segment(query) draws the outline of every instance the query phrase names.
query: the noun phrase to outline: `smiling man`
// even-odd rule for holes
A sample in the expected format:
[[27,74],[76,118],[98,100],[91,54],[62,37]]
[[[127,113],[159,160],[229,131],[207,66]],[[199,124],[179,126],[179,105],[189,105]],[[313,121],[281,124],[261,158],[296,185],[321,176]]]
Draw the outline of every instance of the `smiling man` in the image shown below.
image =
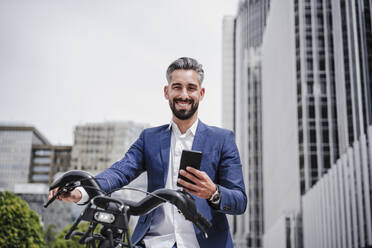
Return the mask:
[[[209,239],[204,239],[200,231],[196,228],[179,213],[175,207],[169,204],[165,204],[146,215],[140,217],[131,240],[140,247],[159,248],[193,248],[197,247],[208,248],[224,248],[233,247],[226,214],[243,214],[246,208],[247,200],[242,174],[242,167],[232,131],[206,125],[198,119],[198,107],[205,94],[205,90],[202,86],[204,72],[201,65],[195,59],[184,57],[176,60],[168,67],[166,75],[168,83],[164,88],[164,95],[167,100],[172,111],[172,119],[170,124],[144,130],[122,159],[95,177],[103,190],[107,191],[125,186],[142,173],[147,170],[148,180],[148,191],[153,191],[161,188],[178,189],[177,182],[183,186],[185,190],[193,195],[198,211],[202,214],[212,223],[212,227],[207,231]],[[200,171],[188,166],[186,170],[181,170],[181,174],[194,183],[190,183],[178,178],[178,173],[182,150],[195,150],[203,152]],[[76,189],[69,194],[62,196],[58,200],[72,201],[80,204],[89,200],[86,192],[82,189]],[[56,190],[49,193],[49,199],[55,194]]]

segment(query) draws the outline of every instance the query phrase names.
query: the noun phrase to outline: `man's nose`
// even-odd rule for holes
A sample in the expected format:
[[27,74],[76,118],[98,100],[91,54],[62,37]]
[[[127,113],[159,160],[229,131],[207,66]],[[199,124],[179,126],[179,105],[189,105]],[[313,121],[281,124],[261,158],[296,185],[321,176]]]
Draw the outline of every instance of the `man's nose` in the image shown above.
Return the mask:
[[181,92],[181,95],[180,95],[182,99],[188,99],[188,93],[186,88],[184,87]]

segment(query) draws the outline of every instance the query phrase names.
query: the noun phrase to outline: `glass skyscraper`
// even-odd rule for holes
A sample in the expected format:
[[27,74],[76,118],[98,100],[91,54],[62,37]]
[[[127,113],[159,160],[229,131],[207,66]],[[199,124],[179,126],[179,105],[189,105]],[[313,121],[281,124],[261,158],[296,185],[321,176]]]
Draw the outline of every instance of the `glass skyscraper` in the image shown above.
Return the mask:
[[[243,165],[243,171],[246,184],[249,201],[246,213],[242,216],[232,217],[230,219],[234,241],[236,247],[261,247],[261,236],[263,232],[262,158],[261,107],[261,73],[260,50],[267,15],[270,1],[266,0],[255,1],[247,0],[240,2],[235,20],[229,19],[224,20],[224,26],[223,75],[224,91],[233,91],[233,101],[224,101],[223,120],[230,118],[230,123],[223,121],[224,127],[234,129],[237,143]],[[227,38],[226,35],[233,35],[233,44],[231,46],[232,39]],[[231,65],[225,63],[232,57],[233,60]],[[227,111],[229,107],[233,107],[232,113]],[[233,71],[232,78],[227,76]],[[230,32],[226,31],[228,24]],[[230,27],[234,27],[233,33]],[[229,69],[233,65],[233,70]],[[233,83],[227,83],[233,81]]]
[[[370,198],[371,188],[370,155],[367,151],[368,147],[367,130],[370,123],[371,102],[370,82],[371,64],[371,28],[370,1],[324,0],[293,0],[283,1],[273,0],[271,7],[263,44],[263,132],[264,174],[265,224],[264,247],[304,247],[368,247],[370,237],[371,221]],[[348,225],[340,222],[352,220]],[[273,131],[276,127],[281,131]],[[343,240],[338,239],[343,235]]]
[[[250,203],[244,217],[236,217],[234,223],[234,239],[239,247],[304,247],[371,247],[371,187],[372,183],[370,138],[372,114],[371,100],[372,96],[371,82],[372,64],[372,35],[371,0],[274,0],[269,1],[240,1],[238,12],[235,18],[234,47],[234,130],[241,155]],[[345,235],[341,240],[335,233],[340,231]],[[332,201],[323,201],[325,196]]]

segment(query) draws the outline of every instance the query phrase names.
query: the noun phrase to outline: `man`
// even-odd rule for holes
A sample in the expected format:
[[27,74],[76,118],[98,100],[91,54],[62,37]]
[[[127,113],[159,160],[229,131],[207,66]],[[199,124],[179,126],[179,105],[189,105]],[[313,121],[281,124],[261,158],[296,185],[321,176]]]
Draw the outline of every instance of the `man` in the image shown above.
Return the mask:
[[[242,174],[242,168],[238,152],[232,132],[220,128],[208,126],[198,120],[198,106],[206,91],[202,86],[204,75],[202,67],[195,59],[184,57],[173,62],[168,68],[166,76],[168,83],[164,88],[164,96],[169,102],[172,113],[172,120],[170,124],[144,130],[138,139],[130,148],[123,159],[115,163],[109,168],[96,176],[98,182],[104,191],[125,186],[143,172],[147,170],[148,178],[148,192],[163,188],[177,189],[177,182],[181,184],[185,190],[193,195],[198,211],[206,217],[213,225],[208,231],[208,239],[204,239],[199,231],[177,211],[175,207],[169,204],[165,204],[146,215],[140,217],[132,237],[132,242],[143,247],[157,248],[188,247],[192,248],[197,247],[219,247],[224,248],[233,246],[228,224],[226,214],[241,214],[246,210],[247,200]],[[191,180],[193,184],[177,178],[182,150],[192,150],[202,151],[202,160],[200,170],[189,167],[179,173]],[[81,204],[88,199],[85,191],[76,189],[68,195],[63,196],[58,200],[73,201]],[[49,198],[54,195],[56,191],[50,191]]]

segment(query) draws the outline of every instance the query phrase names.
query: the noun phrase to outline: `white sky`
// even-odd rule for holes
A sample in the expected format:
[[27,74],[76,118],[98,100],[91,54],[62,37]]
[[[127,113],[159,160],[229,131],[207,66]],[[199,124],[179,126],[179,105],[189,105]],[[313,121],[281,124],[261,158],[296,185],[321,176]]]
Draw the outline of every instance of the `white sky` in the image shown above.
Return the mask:
[[183,56],[195,57],[204,66],[206,95],[200,106],[199,118],[210,125],[221,126],[222,26],[222,19],[225,14],[236,15],[238,0],[58,0],[0,0],[0,122],[21,122],[33,125],[54,144],[73,144],[73,126],[90,122],[130,120],[157,125],[169,122],[171,114],[167,101],[163,98],[163,87],[166,83],[165,74],[166,69],[173,60]]

